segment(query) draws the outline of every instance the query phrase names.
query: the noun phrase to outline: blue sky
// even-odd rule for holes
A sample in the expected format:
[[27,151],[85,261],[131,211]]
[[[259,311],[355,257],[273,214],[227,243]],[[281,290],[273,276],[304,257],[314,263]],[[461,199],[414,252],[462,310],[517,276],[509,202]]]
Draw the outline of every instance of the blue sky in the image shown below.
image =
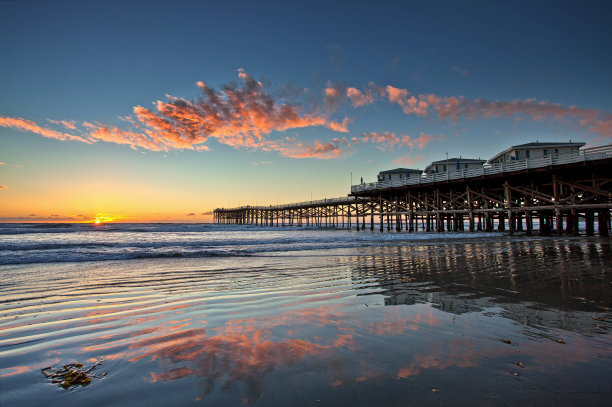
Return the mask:
[[[610,143],[612,32],[608,21],[612,7],[606,2],[385,2],[330,2],[2,1],[0,5],[0,89],[0,117],[4,119],[0,128],[0,217],[10,221],[35,215],[32,219],[85,217],[111,212],[125,219],[203,220],[215,206],[296,201],[346,195],[352,171],[354,179],[374,180],[378,171],[399,166],[423,167],[446,154],[488,158],[512,144],[534,141],[573,140],[598,145]],[[201,81],[220,94],[227,84],[244,90],[246,76],[261,83],[256,100],[273,100],[277,115],[282,104],[291,106],[299,117],[314,124],[279,121],[263,129],[251,120],[246,131],[231,120],[209,132],[181,133],[181,145],[150,139],[161,132],[150,123],[136,120],[136,105],[176,126],[177,122],[160,113],[154,103],[159,100],[175,109],[167,95],[195,103],[202,94],[195,82]],[[350,87],[373,98],[360,106],[347,96]],[[409,107],[410,97],[427,104],[423,111]],[[128,131],[142,135],[137,142],[122,139]],[[263,139],[256,147],[251,140],[255,126]],[[112,139],[101,137],[101,129],[116,128]],[[406,91],[393,99],[394,89]],[[450,98],[463,101],[454,106]],[[208,151],[191,150],[196,145]]]

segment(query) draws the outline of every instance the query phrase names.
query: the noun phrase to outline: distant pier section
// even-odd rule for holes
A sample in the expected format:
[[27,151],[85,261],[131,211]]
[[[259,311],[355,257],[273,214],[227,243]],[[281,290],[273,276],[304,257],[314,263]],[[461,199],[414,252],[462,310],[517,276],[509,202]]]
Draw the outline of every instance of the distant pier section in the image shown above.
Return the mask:
[[419,231],[500,231],[548,234],[595,235],[608,236],[612,209],[612,145],[582,149],[583,143],[547,143],[535,142],[510,147],[487,161],[478,159],[448,158],[431,163],[424,171],[400,168],[379,173],[377,182],[352,185],[350,194],[346,197],[271,206],[248,206],[214,209],[214,223],[249,224],[263,226],[311,226],[412,232]]

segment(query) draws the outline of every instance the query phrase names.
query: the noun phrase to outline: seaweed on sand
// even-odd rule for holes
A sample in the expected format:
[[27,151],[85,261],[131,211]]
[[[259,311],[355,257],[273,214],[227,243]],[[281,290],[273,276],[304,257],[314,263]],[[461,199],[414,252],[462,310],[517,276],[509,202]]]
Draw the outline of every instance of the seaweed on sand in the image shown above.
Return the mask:
[[51,366],[41,369],[41,371],[46,378],[50,379],[52,383],[58,384],[64,388],[67,389],[71,387],[80,385],[84,387],[91,383],[92,378],[101,378],[107,375],[109,372],[99,373],[92,373],[93,370],[104,362],[104,359],[96,362],[88,368],[84,368],[83,363],[72,363],[64,365],[60,369],[55,369]]

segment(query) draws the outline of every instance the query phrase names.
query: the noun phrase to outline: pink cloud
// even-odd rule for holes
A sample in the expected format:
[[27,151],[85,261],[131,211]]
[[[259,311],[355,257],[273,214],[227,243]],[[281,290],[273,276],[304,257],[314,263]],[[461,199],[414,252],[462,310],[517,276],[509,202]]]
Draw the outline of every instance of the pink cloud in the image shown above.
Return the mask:
[[406,166],[408,167],[416,165],[422,163],[425,157],[421,154],[414,156],[413,156],[409,154],[409,155],[402,157],[399,158],[395,160],[394,161],[395,164]]
[[385,88],[387,92],[388,96],[390,102],[395,103],[399,103],[405,99],[407,98],[408,93],[407,89],[400,89],[389,85]]
[[405,114],[410,115],[425,116],[433,112],[443,119],[457,120],[464,118],[475,120],[482,118],[510,118],[517,122],[527,117],[533,121],[546,121],[568,123],[572,123],[604,138],[612,138],[612,114],[604,113],[596,109],[587,109],[574,106],[566,106],[545,101],[539,101],[533,98],[523,100],[505,101],[491,101],[483,99],[469,100],[463,97],[448,96],[440,97],[433,94],[413,96],[408,97],[409,93],[406,89],[399,89],[387,85],[386,90],[389,101],[400,105]]
[[405,114],[415,114],[419,116],[426,116],[428,113],[428,109],[430,105],[428,101],[429,99],[429,95],[419,95],[419,97],[412,96],[408,97],[409,93],[407,89],[402,89],[391,86],[387,86],[386,88],[388,99],[391,103],[396,103],[403,108],[402,109]]
[[393,150],[394,147],[402,142],[400,137],[397,136],[396,133],[390,132],[371,132],[367,133],[363,133],[360,140],[356,140],[357,142],[368,143],[372,143],[377,144],[379,149],[382,151],[386,151]]
[[416,148],[423,149],[430,141],[437,140],[441,140],[445,137],[438,135],[429,135],[422,132],[417,138],[412,138],[408,135],[402,136],[402,144],[406,144],[412,149]]
[[397,135],[393,132],[371,132],[367,133],[363,133],[360,138],[354,137],[351,139],[354,146],[360,143],[376,143],[381,151],[389,151],[394,150],[396,146],[400,148],[406,145],[411,149],[423,149],[430,141],[443,139],[443,136],[435,135],[429,135],[422,132],[418,137],[412,137],[408,135]]
[[284,156],[294,158],[306,158],[329,159],[337,158],[350,152],[351,148],[346,141],[346,139],[335,139],[330,142],[320,142],[319,140],[315,140],[313,144],[297,141],[293,139],[286,139],[286,140],[272,146],[271,148],[280,152]]
[[374,103],[374,98],[371,91],[362,92],[358,89],[352,87],[348,87],[346,92],[348,97],[351,101],[354,107],[358,107],[368,105]]
[[334,112],[346,99],[346,86],[339,84],[334,85],[330,84],[324,89],[324,102],[326,107],[329,112]]
[[584,124],[589,132],[601,135],[601,137],[606,138],[612,138],[612,114],[603,114],[599,120],[585,121]]

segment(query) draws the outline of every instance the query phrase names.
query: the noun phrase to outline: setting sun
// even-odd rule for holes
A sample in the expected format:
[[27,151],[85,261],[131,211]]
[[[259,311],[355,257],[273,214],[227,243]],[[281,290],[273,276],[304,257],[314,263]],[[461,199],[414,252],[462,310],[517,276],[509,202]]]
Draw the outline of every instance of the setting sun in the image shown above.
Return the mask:
[[112,222],[118,219],[120,219],[121,218],[117,216],[113,216],[105,214],[98,213],[93,219],[85,222],[86,223],[92,223],[96,225],[101,225],[99,224],[105,223]]

